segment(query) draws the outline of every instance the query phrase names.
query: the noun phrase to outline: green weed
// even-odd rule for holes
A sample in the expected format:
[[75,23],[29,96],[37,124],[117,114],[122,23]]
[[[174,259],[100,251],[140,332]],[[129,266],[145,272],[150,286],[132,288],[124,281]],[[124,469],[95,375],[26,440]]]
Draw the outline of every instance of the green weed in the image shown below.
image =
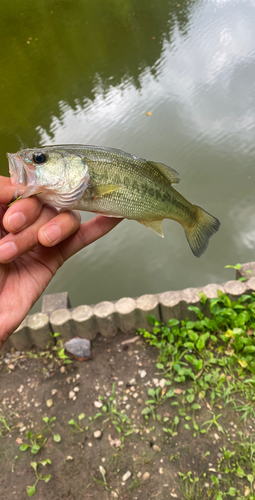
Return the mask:
[[47,460],[36,462],[31,462],[31,466],[32,466],[35,472],[36,478],[36,480],[33,486],[27,486],[27,493],[29,497],[33,496],[36,492],[36,488],[37,484],[40,480],[42,480],[47,483],[51,478],[51,476],[50,474],[43,477],[43,475],[42,474],[38,474],[37,469],[38,469],[38,465],[42,465],[43,467],[47,464],[51,464],[51,462],[49,459],[45,459]]

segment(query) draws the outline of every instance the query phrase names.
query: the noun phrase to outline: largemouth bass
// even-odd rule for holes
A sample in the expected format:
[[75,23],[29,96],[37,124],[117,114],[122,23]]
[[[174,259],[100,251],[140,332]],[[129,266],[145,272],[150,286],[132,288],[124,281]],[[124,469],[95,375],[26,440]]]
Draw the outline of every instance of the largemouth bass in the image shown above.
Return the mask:
[[212,216],[201,208],[190,203],[176,190],[172,186],[180,181],[179,174],[169,166],[140,158],[116,149],[102,147],[75,145],[62,145],[20,150],[15,154],[7,153],[11,178],[16,187],[16,196],[27,197],[35,194],[43,202],[61,209],[75,209],[93,212],[105,215],[136,220],[163,237],[162,226],[162,219],[167,218],[179,222],[183,227],[189,244],[194,255],[199,258],[205,251],[211,236],[218,231],[220,224],[219,220]]

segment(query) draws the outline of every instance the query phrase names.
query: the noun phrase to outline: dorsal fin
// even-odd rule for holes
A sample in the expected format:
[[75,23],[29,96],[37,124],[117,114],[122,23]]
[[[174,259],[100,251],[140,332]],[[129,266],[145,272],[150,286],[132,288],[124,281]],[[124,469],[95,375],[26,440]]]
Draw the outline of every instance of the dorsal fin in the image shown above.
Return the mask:
[[151,161],[148,161],[148,163],[150,163],[152,165],[164,175],[171,183],[172,184],[176,184],[180,182],[180,177],[177,171],[176,171],[171,167],[168,166],[164,164]]

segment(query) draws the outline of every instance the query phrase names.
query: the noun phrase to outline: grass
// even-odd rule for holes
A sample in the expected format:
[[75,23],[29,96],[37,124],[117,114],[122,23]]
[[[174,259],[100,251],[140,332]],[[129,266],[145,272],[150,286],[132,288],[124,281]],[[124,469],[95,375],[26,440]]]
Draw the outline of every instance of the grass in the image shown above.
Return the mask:
[[209,301],[210,317],[206,317],[204,313],[207,303],[206,295],[200,294],[201,308],[190,306],[189,310],[196,314],[197,318],[194,322],[188,319],[181,322],[173,318],[164,326],[152,316],[148,317],[153,327],[152,333],[144,329],[139,329],[138,334],[144,337],[148,343],[158,349],[159,353],[156,367],[166,382],[167,388],[149,389],[146,405],[142,412],[148,424],[151,418],[161,422],[160,406],[168,403],[177,410],[171,422],[168,417],[163,419],[163,429],[167,437],[177,436],[180,428],[192,432],[194,437],[200,434],[223,435],[231,442],[232,450],[222,448],[222,456],[218,464],[218,475],[205,473],[200,477],[193,477],[192,471],[180,472],[181,489],[185,499],[208,499],[220,500],[233,497],[239,500],[255,500],[255,456],[254,439],[252,435],[248,440],[244,433],[239,432],[239,441],[231,441],[228,422],[224,424],[224,413],[227,406],[235,411],[240,421],[254,423],[255,417],[255,355],[255,293],[241,296],[239,300],[233,302],[222,292],[218,290],[218,297]]
[[[245,295],[233,302],[219,290],[218,297],[208,301],[204,293],[200,295],[201,306],[188,308],[197,319],[180,321],[172,319],[165,325],[157,321],[153,316],[149,317],[152,327],[152,333],[145,329],[139,329],[138,334],[159,353],[155,368],[155,376],[159,382],[143,388],[146,392],[143,405],[139,408],[140,424],[135,424],[123,408],[124,397],[113,382],[110,394],[97,398],[100,407],[89,414],[81,413],[68,418],[62,430],[64,436],[70,430],[86,439],[96,430],[113,432],[118,437],[108,439],[113,451],[105,465],[106,469],[98,464],[98,477],[92,476],[92,483],[98,483],[98,487],[117,495],[114,479],[126,465],[125,451],[129,448],[133,433],[137,442],[150,444],[153,453],[158,453],[153,438],[162,446],[166,445],[169,450],[168,468],[175,467],[180,472],[177,479],[183,500],[227,500],[231,498],[238,500],[255,500],[255,433],[249,429],[255,427],[255,294]],[[20,451],[28,450],[33,454],[45,451],[46,435],[50,435],[57,444],[61,441],[61,436],[53,431],[56,418],[45,416],[43,420],[44,426],[39,433],[26,432],[27,443],[20,445]],[[173,448],[176,439],[180,439],[188,444],[196,439],[209,445],[200,452],[200,474],[182,464],[182,452]],[[140,490],[143,486],[142,476],[137,476],[138,468],[144,465],[150,467],[153,455],[148,456],[148,448],[143,448],[143,452],[132,465],[132,479],[126,491]],[[50,474],[44,476],[37,470],[52,462],[48,459],[31,463],[36,475],[36,484],[27,488],[28,496],[35,495],[38,481],[50,481]],[[60,339],[57,345],[42,357],[53,360],[58,367],[67,362]],[[12,427],[12,418],[0,411],[0,438],[10,435]],[[210,445],[218,450],[217,460],[212,458],[213,453]],[[238,423],[232,430],[229,415],[233,416],[233,421]],[[112,463],[114,473],[107,474]],[[208,317],[204,311],[209,311]]]

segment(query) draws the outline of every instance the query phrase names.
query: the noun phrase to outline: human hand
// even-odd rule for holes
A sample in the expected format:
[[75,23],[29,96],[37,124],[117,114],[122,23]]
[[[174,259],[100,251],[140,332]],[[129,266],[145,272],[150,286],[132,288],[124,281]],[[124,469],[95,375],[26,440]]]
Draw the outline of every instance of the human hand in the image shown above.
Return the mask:
[[13,200],[15,188],[11,183],[10,178],[0,176],[0,303],[0,349],[7,339],[19,325],[28,313],[31,308],[41,295],[52,278],[65,261],[81,249],[95,241],[106,234],[118,224],[122,219],[106,217],[99,215],[91,220],[82,224],[79,212],[75,211],[59,212],[53,208],[43,204],[35,197],[18,200],[8,208],[8,204]]

